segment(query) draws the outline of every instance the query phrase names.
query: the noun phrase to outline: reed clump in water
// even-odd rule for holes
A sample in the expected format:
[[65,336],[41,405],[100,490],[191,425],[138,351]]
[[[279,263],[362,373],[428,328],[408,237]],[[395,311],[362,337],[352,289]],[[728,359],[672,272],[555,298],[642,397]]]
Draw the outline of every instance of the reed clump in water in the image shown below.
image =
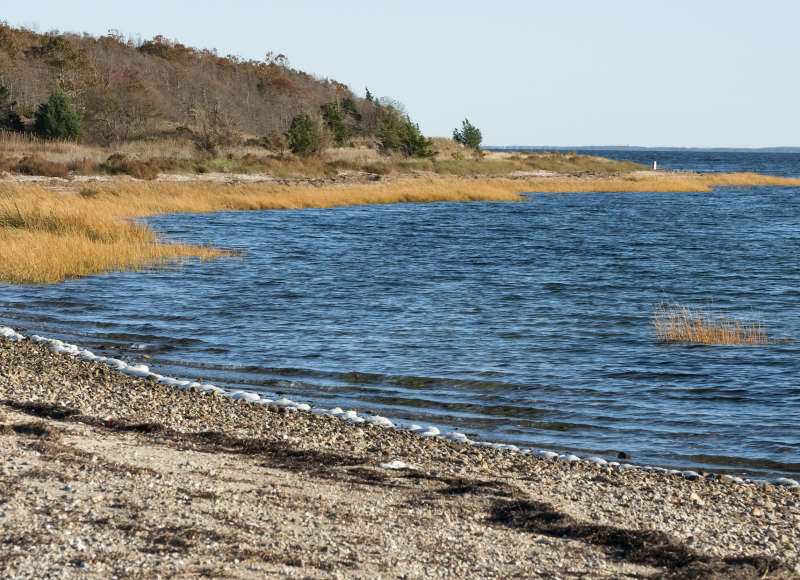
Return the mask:
[[686,306],[670,304],[660,304],[654,314],[653,323],[659,340],[663,342],[711,345],[764,345],[775,344],[776,340],[767,335],[760,320],[743,320],[722,318],[705,309],[693,309]]

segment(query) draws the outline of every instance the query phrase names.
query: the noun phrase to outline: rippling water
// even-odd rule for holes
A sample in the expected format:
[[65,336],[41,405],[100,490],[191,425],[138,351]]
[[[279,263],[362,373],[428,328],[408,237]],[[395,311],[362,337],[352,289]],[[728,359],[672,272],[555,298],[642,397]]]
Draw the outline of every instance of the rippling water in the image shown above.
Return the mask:
[[800,188],[720,188],[711,193],[534,195],[522,203],[408,204],[333,209],[162,216],[147,221],[172,238],[243,249],[242,257],[206,263],[190,262],[171,270],[92,277],[51,286],[23,287],[0,286],[0,322],[67,340],[103,353],[147,361],[157,373],[239,386],[321,405],[356,408],[398,420],[455,428],[481,439],[612,456],[623,450],[641,463],[798,477],[800,470],[800,345],[797,341],[758,347],[709,347],[659,344],[651,325],[652,310],[663,300],[699,305],[729,316],[752,317],[755,313],[775,336],[797,339],[800,331]]

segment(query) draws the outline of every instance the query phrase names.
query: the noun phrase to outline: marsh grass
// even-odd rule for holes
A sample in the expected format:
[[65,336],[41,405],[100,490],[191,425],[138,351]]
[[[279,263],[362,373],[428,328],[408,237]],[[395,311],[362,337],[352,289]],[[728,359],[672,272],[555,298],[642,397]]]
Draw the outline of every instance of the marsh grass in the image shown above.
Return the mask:
[[420,179],[392,184],[317,187],[313,186],[291,186],[268,183],[251,184],[144,182],[122,181],[83,186],[68,193],[51,191],[37,184],[21,183],[0,186],[0,281],[21,284],[53,283],[69,278],[129,269],[138,270],[161,266],[174,261],[192,257],[208,259],[229,255],[226,251],[204,246],[167,243],[146,225],[129,219],[159,213],[209,212],[224,210],[289,209],[403,202],[468,201],[488,200],[509,201],[521,199],[518,195],[501,188],[482,188],[476,183],[465,183],[459,187],[443,187],[428,180]]
[[776,344],[776,340],[767,335],[759,319],[744,320],[723,318],[706,309],[693,309],[686,306],[662,303],[656,309],[652,320],[660,342],[711,345],[763,345]]
[[[609,176],[564,176],[517,179],[441,176],[429,173],[415,176],[393,176],[377,182],[316,185],[309,183],[288,185],[270,181],[253,183],[134,181],[126,179],[84,184],[74,183],[55,192],[34,183],[0,182],[0,281],[15,283],[49,283],[90,274],[151,267],[190,257],[206,259],[229,255],[226,251],[204,246],[167,243],[145,225],[130,220],[158,213],[211,212],[225,210],[274,210],[398,203],[493,201],[517,201],[525,198],[518,192],[564,193],[569,192],[706,191],[716,185],[800,185],[800,180],[747,174],[684,175],[644,172]],[[320,159],[319,168],[327,166]]]

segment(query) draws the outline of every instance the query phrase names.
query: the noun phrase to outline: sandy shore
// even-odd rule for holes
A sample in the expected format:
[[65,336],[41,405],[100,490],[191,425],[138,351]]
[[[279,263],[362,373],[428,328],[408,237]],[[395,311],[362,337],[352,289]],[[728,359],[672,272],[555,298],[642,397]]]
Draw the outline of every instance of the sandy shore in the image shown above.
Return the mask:
[[[548,460],[390,429],[188,391],[121,374],[106,365],[52,352],[45,345],[0,338],[0,561],[1,577],[168,577],[172,576],[346,578],[482,578],[527,577],[800,578],[800,494],[797,489],[740,485],[732,482]],[[388,469],[391,461],[405,462],[407,469]]]

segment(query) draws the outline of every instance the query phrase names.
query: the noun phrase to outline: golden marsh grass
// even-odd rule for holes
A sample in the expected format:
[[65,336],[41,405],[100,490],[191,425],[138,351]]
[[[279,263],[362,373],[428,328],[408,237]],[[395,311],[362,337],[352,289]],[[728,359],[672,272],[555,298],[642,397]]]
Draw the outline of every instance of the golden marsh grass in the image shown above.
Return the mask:
[[658,338],[661,342],[712,345],[763,345],[774,344],[776,340],[768,336],[759,320],[743,320],[722,318],[707,310],[692,309],[686,306],[667,304],[661,304],[654,313],[653,322]]
[[291,209],[405,202],[515,200],[520,197],[501,188],[482,188],[472,182],[450,188],[433,187],[424,180],[412,180],[405,183],[327,187],[281,185],[268,183],[233,185],[221,183],[182,183],[121,181],[93,184],[68,193],[51,191],[39,185],[17,183],[0,186],[0,281],[23,284],[50,283],[89,274],[151,267],[172,260],[190,257],[211,258],[227,255],[224,251],[207,247],[163,242],[150,228],[128,219],[159,213],[208,212],[225,210]]
[[314,208],[407,202],[517,201],[523,199],[518,192],[564,193],[568,192],[705,191],[716,185],[800,185],[800,180],[748,174],[692,175],[643,172],[607,177],[556,176],[523,179],[443,177],[429,174],[417,178],[404,177],[369,183],[313,185],[306,182],[290,185],[268,182],[248,183],[137,181],[126,179],[86,184],[70,183],[68,192],[50,190],[34,183],[0,182],[0,281],[14,283],[49,283],[89,274],[150,267],[171,260],[189,257],[212,258],[227,255],[224,251],[202,246],[166,243],[150,229],[129,219],[160,213],[211,212],[225,210],[260,210]]

